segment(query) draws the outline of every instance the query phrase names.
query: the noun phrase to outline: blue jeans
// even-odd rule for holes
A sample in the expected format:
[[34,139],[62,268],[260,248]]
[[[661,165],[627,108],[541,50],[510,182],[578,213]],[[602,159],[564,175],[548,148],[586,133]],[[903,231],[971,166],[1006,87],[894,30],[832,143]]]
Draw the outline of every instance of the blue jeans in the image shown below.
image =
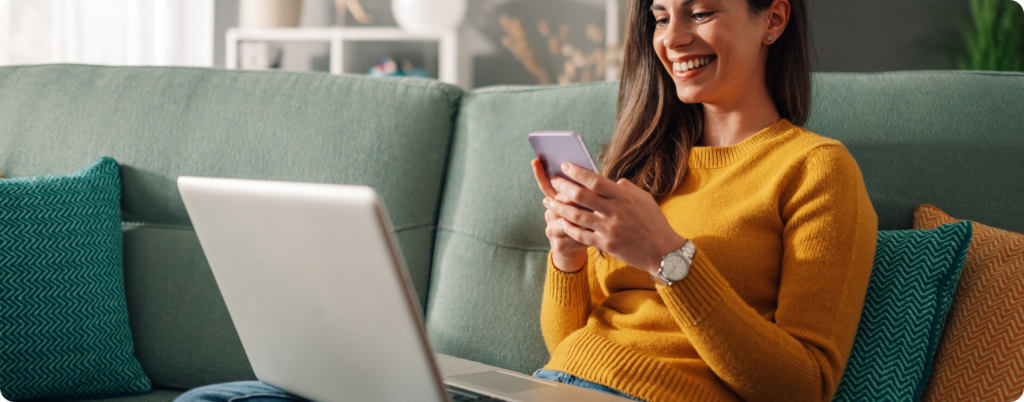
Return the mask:
[[[304,399],[287,393],[269,385],[256,381],[245,381],[205,386],[191,390],[179,396],[174,402],[279,402],[283,401],[296,402],[308,402]],[[639,401],[639,399],[602,385],[587,381],[563,372],[541,369],[532,374],[536,377],[566,384],[595,390]]]
[[605,393],[614,395],[633,400],[644,402],[640,399],[609,387],[582,379],[564,372],[542,369],[540,369],[533,373],[533,376],[539,378],[588,389],[599,391]]
[[290,394],[271,386],[258,381],[245,381],[210,385],[193,389],[177,397],[174,402],[232,402],[236,401],[255,402],[279,402],[283,401],[300,402],[308,402],[304,399]]

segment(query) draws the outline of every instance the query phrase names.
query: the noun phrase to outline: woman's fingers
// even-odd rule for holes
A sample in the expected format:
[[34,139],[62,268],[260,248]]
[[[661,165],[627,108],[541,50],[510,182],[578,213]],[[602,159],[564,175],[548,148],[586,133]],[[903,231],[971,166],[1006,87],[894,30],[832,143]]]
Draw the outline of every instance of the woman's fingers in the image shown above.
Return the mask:
[[617,188],[613,181],[599,174],[569,163],[565,163],[561,165],[561,169],[564,174],[584,187],[592,191],[603,198],[614,198]]
[[586,188],[559,177],[557,177],[550,181],[552,185],[559,195],[553,198],[567,204],[582,206],[592,211],[600,211],[604,209],[606,199]]
[[546,224],[545,233],[549,239],[551,244],[552,250],[557,253],[566,254],[574,252],[587,246],[582,244],[570,237],[566,233],[563,229],[564,225],[560,221],[562,218],[550,210],[546,210],[545,215]]
[[531,161],[532,169],[539,187],[546,196],[553,198],[557,194],[550,181],[544,169],[542,164],[537,158]]
[[570,222],[588,229],[593,230],[598,222],[598,219],[594,213],[582,209],[562,202],[555,199],[545,198],[544,203],[545,207],[559,217]]
[[595,232],[588,230],[569,221],[564,218],[558,220],[560,226],[560,230],[570,238],[583,245],[596,247],[597,235]]

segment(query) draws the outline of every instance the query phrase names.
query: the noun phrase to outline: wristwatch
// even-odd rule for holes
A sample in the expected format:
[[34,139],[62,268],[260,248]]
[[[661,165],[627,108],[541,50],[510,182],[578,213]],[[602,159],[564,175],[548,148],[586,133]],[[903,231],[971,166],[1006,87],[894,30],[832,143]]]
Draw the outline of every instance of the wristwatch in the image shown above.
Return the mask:
[[658,284],[664,286],[669,286],[684,279],[689,271],[696,249],[692,242],[687,240],[683,247],[664,256],[663,256],[659,270],[656,276],[651,274],[651,278]]

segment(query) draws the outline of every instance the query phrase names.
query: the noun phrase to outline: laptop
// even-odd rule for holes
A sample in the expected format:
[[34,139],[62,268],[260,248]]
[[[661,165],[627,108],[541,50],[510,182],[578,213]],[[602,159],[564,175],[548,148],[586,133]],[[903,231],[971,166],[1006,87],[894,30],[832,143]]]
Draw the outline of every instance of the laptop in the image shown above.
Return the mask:
[[279,182],[182,176],[177,180],[179,191],[252,368],[260,381],[301,397],[318,402],[349,401],[512,401],[517,402],[582,400],[593,401],[622,401],[626,399],[592,390],[566,385],[479,363],[432,352],[422,322],[421,311],[382,202],[374,190],[364,186]]

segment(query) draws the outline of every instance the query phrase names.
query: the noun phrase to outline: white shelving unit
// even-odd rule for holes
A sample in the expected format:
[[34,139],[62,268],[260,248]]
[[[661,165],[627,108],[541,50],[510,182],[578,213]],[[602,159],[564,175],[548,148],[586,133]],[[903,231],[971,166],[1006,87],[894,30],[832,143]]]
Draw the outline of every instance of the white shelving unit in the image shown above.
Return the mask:
[[331,74],[342,74],[344,64],[343,53],[345,42],[366,41],[437,41],[439,46],[438,55],[438,72],[440,81],[460,86],[467,89],[471,87],[471,71],[460,42],[460,35],[457,30],[441,35],[411,35],[396,27],[329,27],[327,28],[289,28],[255,29],[231,28],[226,31],[225,64],[228,69],[238,69],[238,50],[240,42],[249,41],[299,42],[329,42],[329,68]]

